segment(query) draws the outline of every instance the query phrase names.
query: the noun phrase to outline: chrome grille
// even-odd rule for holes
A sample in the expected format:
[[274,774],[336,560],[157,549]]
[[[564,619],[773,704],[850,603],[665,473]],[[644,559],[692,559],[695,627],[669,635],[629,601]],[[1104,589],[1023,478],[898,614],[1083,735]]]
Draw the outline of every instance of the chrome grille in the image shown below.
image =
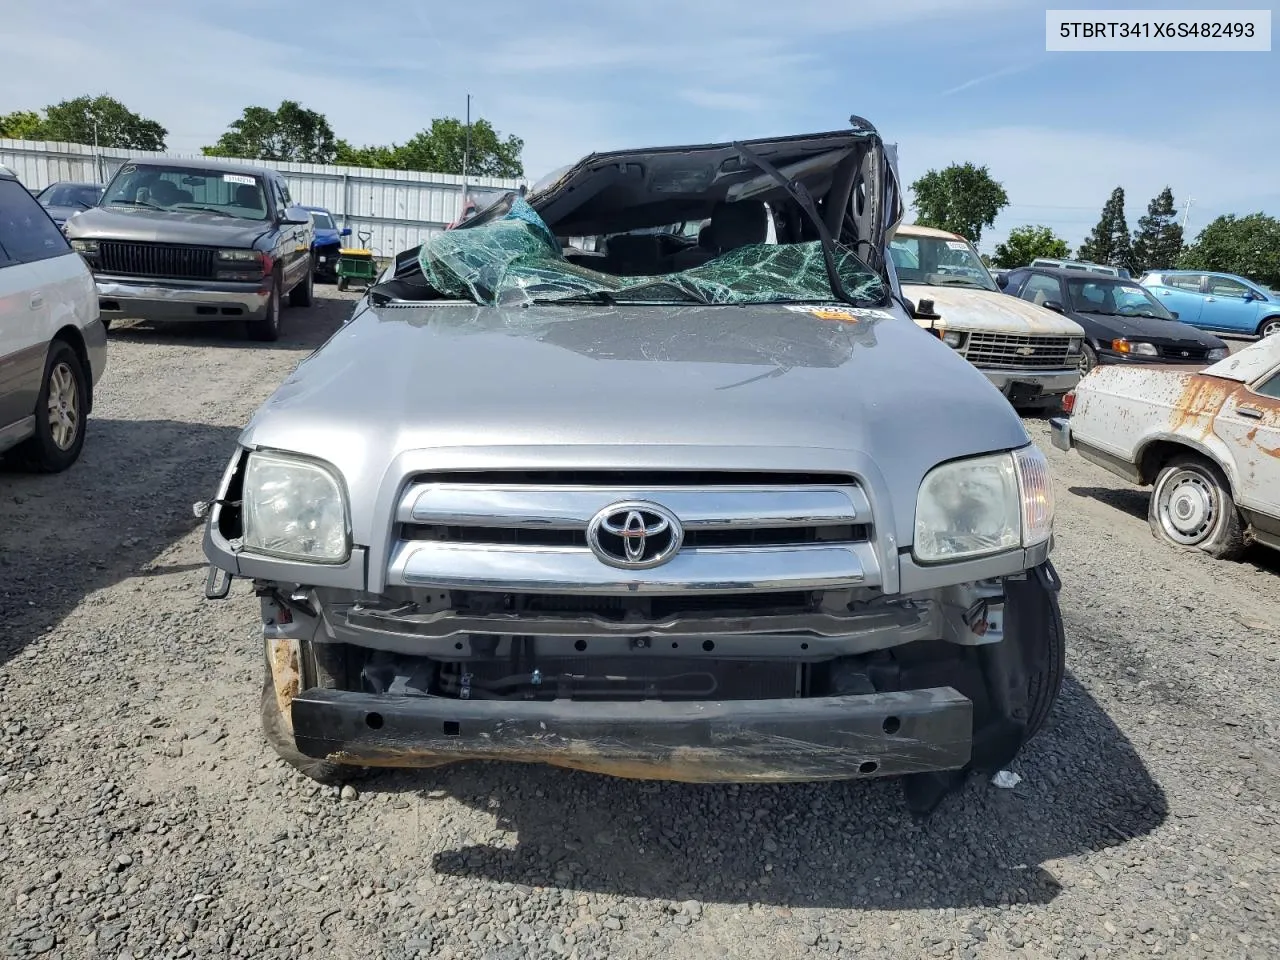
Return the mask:
[[215,274],[215,250],[211,248],[104,240],[99,242],[99,269],[103,273],[175,279],[213,279]]
[[1068,356],[1070,338],[1063,336],[1029,336],[980,332],[970,334],[965,353],[968,360],[979,368],[1008,369],[1057,369],[1075,366],[1079,357]]
[[[745,594],[767,591],[815,591],[880,586],[880,568],[873,542],[871,507],[862,487],[850,478],[789,477],[789,482],[769,483],[767,475],[725,474],[726,484],[707,474],[638,473],[570,476],[509,475],[421,478],[410,484],[397,506],[395,540],[387,580],[391,586],[583,596],[645,596]],[[614,503],[652,500],[676,515],[684,529],[684,541],[671,561],[649,569],[620,569],[601,562],[587,544],[587,529],[595,514]]]

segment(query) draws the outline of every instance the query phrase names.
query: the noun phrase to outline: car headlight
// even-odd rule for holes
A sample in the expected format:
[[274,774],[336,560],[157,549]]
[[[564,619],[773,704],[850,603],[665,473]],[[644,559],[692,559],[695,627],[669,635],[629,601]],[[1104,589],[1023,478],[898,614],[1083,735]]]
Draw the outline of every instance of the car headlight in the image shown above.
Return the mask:
[[240,249],[219,249],[217,253],[218,259],[226,261],[241,262],[250,262],[259,261],[262,255],[259,251],[247,249]]
[[967,559],[1043,543],[1052,533],[1054,502],[1047,461],[1034,443],[1012,452],[981,456],[943,464],[928,472],[918,492],[913,553],[922,563]]
[[72,239],[70,243],[73,249],[82,254],[93,256],[99,254],[99,241],[91,239]]
[[966,335],[962,332],[950,330],[944,330],[941,335],[942,342],[955,349],[961,349],[965,342]]
[[1114,339],[1111,344],[1113,351],[1118,353],[1143,356],[1158,356],[1158,351],[1155,345],[1146,342],[1132,341],[1125,339]]
[[1211,348],[1207,354],[1207,359],[1210,361],[1216,361],[1224,359],[1228,356],[1228,348]]
[[243,541],[246,549],[265,554],[318,563],[342,563],[350,556],[351,544],[343,486],[334,470],[320,462],[286,455],[255,451],[250,453],[243,483]]
[[1069,356],[1074,355],[1079,355],[1082,351],[1083,342],[1081,338],[1070,338],[1068,342],[1068,348],[1067,353]]

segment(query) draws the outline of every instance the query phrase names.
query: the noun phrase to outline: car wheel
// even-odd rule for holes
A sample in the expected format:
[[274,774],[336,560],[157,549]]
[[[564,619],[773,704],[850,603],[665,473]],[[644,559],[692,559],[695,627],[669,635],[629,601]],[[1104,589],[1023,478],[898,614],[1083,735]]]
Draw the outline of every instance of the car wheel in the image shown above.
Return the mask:
[[1244,550],[1244,526],[1225,477],[1217,466],[1201,456],[1189,454],[1176,457],[1162,467],[1157,477],[1149,505],[1148,517],[1153,536],[1177,547],[1200,550],[1218,559],[1237,559]]
[[1274,316],[1266,319],[1262,322],[1258,330],[1259,337],[1264,337],[1280,335],[1280,316]]
[[271,293],[269,297],[266,315],[261,319],[250,321],[246,324],[248,336],[254,340],[264,342],[273,342],[279,340],[281,331],[281,283],[278,275],[273,282]]
[[[264,683],[261,698],[261,719],[264,736],[278,756],[306,776],[321,783],[332,784],[347,782],[367,776],[370,772],[368,768],[308,757],[299,750],[289,723],[284,718],[275,690],[269,661],[265,666]],[[307,641],[301,641],[303,680],[304,689],[314,688],[331,689],[341,686],[345,681],[345,648],[323,644],[315,646]],[[317,657],[317,647],[324,648]]]
[[[1023,581],[1007,581],[1006,586],[1007,610],[1013,613],[1013,623],[1006,619],[1006,631],[1011,629],[1023,648],[1023,660],[1026,667],[1027,697],[1026,725],[1022,740],[1023,746],[1040,732],[1058,699],[1065,674],[1065,633],[1057,593],[1045,586],[1038,576],[1030,575]],[[1038,626],[1035,630],[1020,629],[1025,621]]]
[[314,269],[314,263],[310,261],[304,279],[295,286],[290,292],[290,305],[297,307],[308,307],[312,305],[313,299]]
[[89,393],[84,367],[73,348],[65,340],[52,340],[46,363],[35,411],[34,435],[15,450],[15,458],[21,466],[37,472],[55,473],[64,471],[78,460],[83,446],[85,422]]
[[1086,342],[1083,346],[1081,357],[1079,363],[1079,371],[1082,377],[1087,374],[1098,365],[1098,359],[1097,354],[1093,347]]

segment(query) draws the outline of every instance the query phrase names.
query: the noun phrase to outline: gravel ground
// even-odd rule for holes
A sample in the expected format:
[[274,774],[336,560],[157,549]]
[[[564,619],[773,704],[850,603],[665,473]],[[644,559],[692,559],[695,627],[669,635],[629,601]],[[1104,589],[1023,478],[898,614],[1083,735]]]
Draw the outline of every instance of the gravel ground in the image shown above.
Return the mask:
[[0,474],[0,949],[6,956],[58,958],[504,958],[1083,957],[1147,956],[1261,958],[1280,956],[1279,563],[1273,554],[1230,565],[1173,552],[1152,541],[1145,524],[1146,494],[1050,447],[1044,421],[1028,421],[1055,466],[1060,500],[1056,560],[1063,579],[1071,674],[1049,726],[1014,767],[1024,780],[1008,791],[974,778],[926,822],[910,819],[892,782],[783,787],[706,787],[624,781],[548,768],[479,763],[385,775],[340,792],[305,781],[272,757],[257,727],[261,656],[255,602],[243,582],[224,603],[205,603],[199,533],[189,504],[210,493],[241,425],[272,388],[341,321],[351,302],[322,287],[316,308],[285,311],[286,339],[267,347],[212,330],[113,330],[109,365],[81,464],[58,478]]

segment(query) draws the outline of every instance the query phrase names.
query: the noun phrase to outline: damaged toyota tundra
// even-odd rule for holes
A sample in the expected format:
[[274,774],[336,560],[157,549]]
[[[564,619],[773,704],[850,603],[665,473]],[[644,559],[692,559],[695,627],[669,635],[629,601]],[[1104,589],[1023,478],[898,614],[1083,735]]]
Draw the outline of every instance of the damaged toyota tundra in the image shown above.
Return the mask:
[[864,119],[843,130],[811,135],[592,154],[522,196],[513,194],[395,259],[336,334],[297,368],[246,425],[214,496],[203,504],[209,599],[226,597],[235,577],[250,581],[261,604],[265,667],[261,706],[265,735],[280,756],[314,779],[330,783],[379,767],[426,767],[467,759],[538,762],[627,777],[696,782],[773,782],[900,777],[910,809],[927,813],[971,771],[999,771],[1044,724],[1062,685],[1065,643],[1050,552],[1054,501],[1046,461],[1005,399],[981,372],[913,320],[931,307],[904,299],[887,250],[903,211],[895,152]]

